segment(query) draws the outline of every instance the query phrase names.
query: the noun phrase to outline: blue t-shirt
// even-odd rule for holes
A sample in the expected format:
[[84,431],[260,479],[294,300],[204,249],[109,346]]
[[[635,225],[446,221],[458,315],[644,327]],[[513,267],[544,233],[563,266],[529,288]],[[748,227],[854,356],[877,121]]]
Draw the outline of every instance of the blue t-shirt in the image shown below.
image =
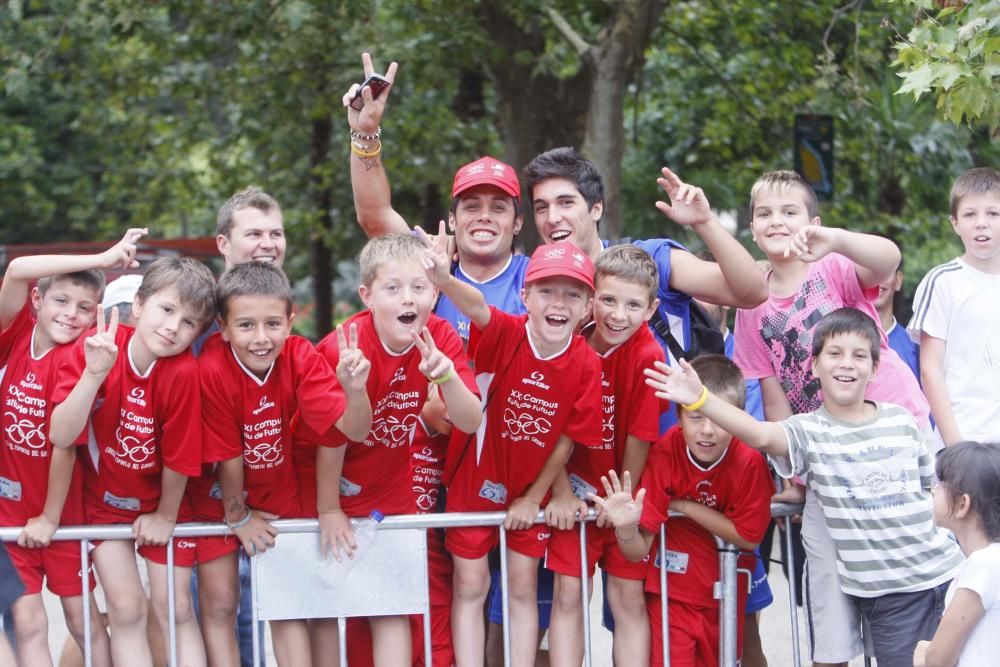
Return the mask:
[[[506,267],[498,274],[492,278],[482,282],[472,279],[463,272],[460,264],[455,267],[454,275],[458,280],[476,287],[483,295],[487,303],[507,313],[518,315],[526,312],[520,293],[524,283],[524,276],[529,260],[525,255],[512,255]],[[442,294],[435,308],[435,314],[451,323],[466,344],[470,334],[470,321],[446,296]]]
[[894,318],[892,327],[886,332],[889,345],[895,351],[911,370],[919,381],[920,379],[919,354],[919,345],[914,342],[910,337],[906,329],[900,327]]

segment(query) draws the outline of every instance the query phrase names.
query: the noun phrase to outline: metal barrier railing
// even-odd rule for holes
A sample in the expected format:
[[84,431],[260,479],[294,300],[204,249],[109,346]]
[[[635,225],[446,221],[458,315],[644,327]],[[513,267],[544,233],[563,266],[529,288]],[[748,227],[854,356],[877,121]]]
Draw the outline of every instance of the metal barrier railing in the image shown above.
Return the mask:
[[[378,530],[455,528],[477,526],[498,526],[499,534],[503,622],[504,666],[509,667],[511,644],[507,579],[506,532],[503,526],[506,515],[502,512],[398,515],[386,517]],[[716,538],[720,564],[720,580],[716,585],[715,595],[720,601],[720,666],[733,667],[737,664],[737,565],[739,549]],[[167,547],[168,629],[168,665],[176,667],[177,659],[173,538],[229,535],[230,531],[224,524],[208,523],[177,524]],[[133,539],[131,524],[61,527],[53,535],[53,540],[80,541],[81,574],[89,572],[89,549],[91,540],[120,540]],[[789,574],[788,578],[793,664],[797,667],[801,665],[791,529],[791,517],[802,512],[802,505],[776,503],[771,506],[772,517],[784,520]],[[584,666],[591,667],[591,631],[588,604],[590,583],[587,566],[586,539],[587,524],[597,518],[592,510],[579,524],[581,543],[581,588],[583,604]],[[669,653],[667,569],[662,562],[659,571],[661,594],[661,635],[664,667],[669,667]],[[318,533],[318,521],[314,519],[287,519],[272,522],[280,533]],[[84,667],[92,667],[90,639],[90,591],[88,585],[83,585]],[[253,665],[260,665],[256,567],[252,567],[251,585],[253,596]],[[429,605],[423,614],[425,664],[432,664]],[[338,621],[341,667],[347,667],[346,642],[346,616],[339,616]],[[22,528],[0,528],[0,541],[15,542]],[[666,529],[662,525],[658,537],[660,554],[666,553]],[[541,511],[534,522],[541,523],[545,520]],[[684,516],[671,510],[670,516]]]

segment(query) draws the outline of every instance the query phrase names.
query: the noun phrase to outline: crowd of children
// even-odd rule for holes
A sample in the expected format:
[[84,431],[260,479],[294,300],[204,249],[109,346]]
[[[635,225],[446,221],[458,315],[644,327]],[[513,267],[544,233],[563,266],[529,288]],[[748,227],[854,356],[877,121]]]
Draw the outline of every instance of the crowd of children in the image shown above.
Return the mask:
[[[379,125],[387,96],[356,86],[344,97],[351,129],[351,171],[359,222],[371,238],[359,256],[363,309],[317,345],[292,333],[293,291],[281,267],[285,249],[280,207],[255,188],[238,193],[220,208],[218,242],[227,268],[219,279],[191,258],[161,258],[149,265],[129,298],[131,325],[117,306],[103,310],[104,269],[137,269],[136,248],[147,229],[129,229],[119,243],[97,256],[29,256],[10,261],[0,291],[0,525],[24,528],[7,550],[24,590],[9,590],[18,665],[51,664],[42,585],[60,598],[73,641],[84,645],[83,585],[94,591],[95,576],[79,572],[79,543],[52,539],[58,526],[130,524],[134,539],[93,542],[92,559],[107,602],[106,623],[92,606],[89,643],[93,665],[153,665],[147,608],[164,635],[173,623],[180,665],[240,665],[241,551],[250,558],[275,547],[277,518],[317,517],[321,552],[350,558],[357,547],[349,520],[377,509],[387,514],[502,511],[505,516],[512,665],[532,666],[546,625],[552,665],[580,665],[584,654],[582,577],[604,570],[617,665],[663,664],[662,624],[667,623],[671,665],[718,665],[717,537],[740,548],[741,572],[756,569],[775,490],[769,468],[806,489],[803,522],[810,657],[815,664],[842,664],[860,654],[863,623],[879,665],[983,665],[1000,653],[1000,336],[993,294],[1000,285],[1000,171],[979,167],[959,177],[952,190],[951,223],[966,249],[962,256],[931,271],[918,287],[908,348],[887,305],[901,281],[899,249],[884,237],[822,226],[814,193],[792,172],[767,172],[750,191],[751,233],[769,263],[765,271],[713,218],[705,193],[664,168],[662,213],[699,235],[716,261],[701,260],[668,238],[610,245],[596,234],[605,192],[596,168],[572,149],[548,150],[525,167],[527,194],[543,243],[527,258],[513,252],[525,204],[516,171],[494,158],[477,159],[456,172],[449,225],[434,236],[410,228],[390,206]],[[491,554],[498,547],[498,528],[465,527],[427,533],[434,665],[490,665]],[[423,665],[421,619],[385,615],[350,625],[350,665]],[[319,664],[335,652],[337,629],[321,619],[271,621],[275,656],[282,667]],[[722,348],[689,360],[692,298],[737,309],[733,361]],[[174,618],[169,618],[166,546],[177,522],[225,522],[230,535],[173,540]],[[737,647],[757,644],[747,583],[741,573]],[[765,422],[744,412],[748,382],[760,396]],[[576,521],[593,506],[599,514],[582,545]],[[667,570],[669,621],[661,617],[660,569]],[[653,539],[667,522],[666,551]],[[135,553],[146,563],[148,599]]]

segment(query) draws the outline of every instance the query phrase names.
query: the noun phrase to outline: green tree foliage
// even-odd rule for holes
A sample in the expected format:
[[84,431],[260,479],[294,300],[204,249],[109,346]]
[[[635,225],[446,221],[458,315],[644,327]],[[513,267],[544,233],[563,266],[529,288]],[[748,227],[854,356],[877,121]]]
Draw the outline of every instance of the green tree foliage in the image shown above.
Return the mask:
[[956,124],[984,124],[995,137],[1000,133],[1000,0],[978,0],[972,3],[961,0],[901,0],[902,4],[915,9],[913,26],[905,37],[901,36],[897,44],[898,54],[892,65],[899,67],[904,82],[898,93],[911,95],[917,101],[926,93],[936,97],[938,110],[942,117]]

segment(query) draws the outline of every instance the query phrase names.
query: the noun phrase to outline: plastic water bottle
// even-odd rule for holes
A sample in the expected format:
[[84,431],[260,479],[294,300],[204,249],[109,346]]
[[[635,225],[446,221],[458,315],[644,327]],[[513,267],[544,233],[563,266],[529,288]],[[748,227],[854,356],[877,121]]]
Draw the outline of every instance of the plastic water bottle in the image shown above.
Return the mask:
[[356,549],[353,554],[353,558],[349,557],[341,547],[334,547],[339,551],[340,561],[336,559],[332,552],[322,556],[319,562],[319,572],[322,579],[327,585],[339,584],[353,567],[364,557],[377,538],[378,525],[384,520],[384,515],[378,510],[373,510],[368,518],[351,520],[352,527]]

